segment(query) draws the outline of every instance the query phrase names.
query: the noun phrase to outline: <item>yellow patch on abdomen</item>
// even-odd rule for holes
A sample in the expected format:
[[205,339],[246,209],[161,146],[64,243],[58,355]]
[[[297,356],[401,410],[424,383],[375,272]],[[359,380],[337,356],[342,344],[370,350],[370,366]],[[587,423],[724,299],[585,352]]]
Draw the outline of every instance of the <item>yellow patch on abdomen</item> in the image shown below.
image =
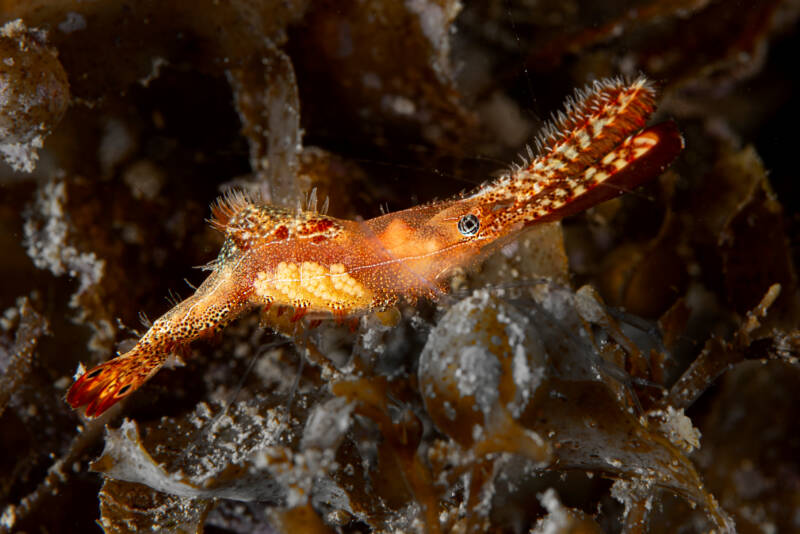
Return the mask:
[[344,265],[340,263],[333,264],[328,267],[315,262],[306,262],[299,263],[280,262],[272,273],[262,271],[257,274],[253,284],[256,295],[268,303],[275,303],[281,305],[290,305],[296,308],[307,308],[311,311],[327,311],[332,313],[349,312],[370,307],[373,294],[360,282],[348,274]]

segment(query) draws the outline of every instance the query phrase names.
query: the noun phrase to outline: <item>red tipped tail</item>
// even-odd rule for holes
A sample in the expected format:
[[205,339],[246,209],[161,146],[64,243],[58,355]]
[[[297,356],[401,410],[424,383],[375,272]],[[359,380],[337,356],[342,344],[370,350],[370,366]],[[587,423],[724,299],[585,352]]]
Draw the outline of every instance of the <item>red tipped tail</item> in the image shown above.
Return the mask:
[[68,391],[66,399],[74,410],[86,404],[86,416],[95,417],[100,415],[116,403],[131,394],[152,376],[163,364],[163,359],[155,364],[143,360],[139,354],[121,356],[93,368],[81,375]]

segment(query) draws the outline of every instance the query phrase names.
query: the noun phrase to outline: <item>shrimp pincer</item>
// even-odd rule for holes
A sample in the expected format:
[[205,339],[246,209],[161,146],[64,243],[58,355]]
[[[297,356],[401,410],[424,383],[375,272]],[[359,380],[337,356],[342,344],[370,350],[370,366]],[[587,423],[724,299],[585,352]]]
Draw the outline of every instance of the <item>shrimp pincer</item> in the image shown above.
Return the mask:
[[630,84],[620,80],[601,81],[576,92],[536,142],[538,155],[530,151],[525,166],[514,166],[500,177],[456,198],[411,208],[365,221],[340,220],[317,212],[273,207],[239,191],[226,194],[212,206],[212,224],[226,236],[218,257],[208,267],[212,272],[196,292],[157,320],[130,351],[81,375],[66,395],[73,409],[85,405],[87,416],[97,416],[141,386],[163,366],[168,356],[198,338],[214,334],[246,310],[271,306],[292,307],[295,321],[304,316],[346,318],[384,309],[403,299],[434,298],[446,292],[449,276],[455,268],[472,267],[528,225],[561,219],[616,196],[658,175],[683,149],[683,139],[673,121],[643,129],[655,106],[655,91],[646,79],[640,78]]

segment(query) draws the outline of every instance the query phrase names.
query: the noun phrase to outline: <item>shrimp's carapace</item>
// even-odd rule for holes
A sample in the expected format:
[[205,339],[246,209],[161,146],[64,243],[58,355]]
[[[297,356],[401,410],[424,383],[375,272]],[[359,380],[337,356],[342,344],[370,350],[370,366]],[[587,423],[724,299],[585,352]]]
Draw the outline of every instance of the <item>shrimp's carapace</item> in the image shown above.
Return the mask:
[[536,142],[538,155],[531,152],[525,166],[513,166],[507,173],[458,198],[416,207],[362,222],[336,219],[317,212],[271,207],[239,191],[225,195],[212,206],[212,224],[227,236],[218,258],[207,266],[212,273],[193,295],[159,318],[130,351],[81,375],[69,391],[66,399],[75,408],[85,405],[87,415],[96,416],[140,386],[161,368],[170,353],[185,348],[192,340],[219,330],[243,311],[255,307],[292,307],[294,321],[308,314],[317,319],[331,315],[338,319],[387,308],[401,298],[435,297],[445,291],[449,273],[456,267],[471,266],[529,224],[563,218],[635,187],[659,174],[683,148],[683,139],[672,121],[642,130],[655,105],[655,90],[643,77],[629,84],[621,80],[599,81],[576,93]]

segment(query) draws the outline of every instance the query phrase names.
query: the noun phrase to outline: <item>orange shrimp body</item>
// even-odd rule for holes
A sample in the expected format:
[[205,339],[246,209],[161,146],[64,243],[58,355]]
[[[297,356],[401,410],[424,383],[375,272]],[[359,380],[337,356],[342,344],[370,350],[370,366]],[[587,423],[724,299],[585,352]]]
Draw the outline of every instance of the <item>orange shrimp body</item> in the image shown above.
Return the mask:
[[286,306],[294,308],[294,321],[304,316],[343,318],[389,307],[400,299],[433,298],[446,291],[448,276],[455,267],[471,267],[529,224],[560,219],[613,197],[659,174],[683,148],[683,140],[674,123],[668,122],[640,131],[654,109],[655,91],[643,77],[629,84],[619,80],[597,82],[576,94],[537,141],[539,155],[472,192],[456,199],[420,206],[361,222],[335,219],[319,213],[268,206],[240,192],[229,193],[212,206],[212,224],[227,236],[218,258],[208,266],[212,272],[195,293],[159,318],[130,351],[81,375],[66,396],[73,409],[87,404],[86,415],[95,417],[139,387],[163,366],[168,355],[198,338],[215,333],[247,309],[255,307]]

